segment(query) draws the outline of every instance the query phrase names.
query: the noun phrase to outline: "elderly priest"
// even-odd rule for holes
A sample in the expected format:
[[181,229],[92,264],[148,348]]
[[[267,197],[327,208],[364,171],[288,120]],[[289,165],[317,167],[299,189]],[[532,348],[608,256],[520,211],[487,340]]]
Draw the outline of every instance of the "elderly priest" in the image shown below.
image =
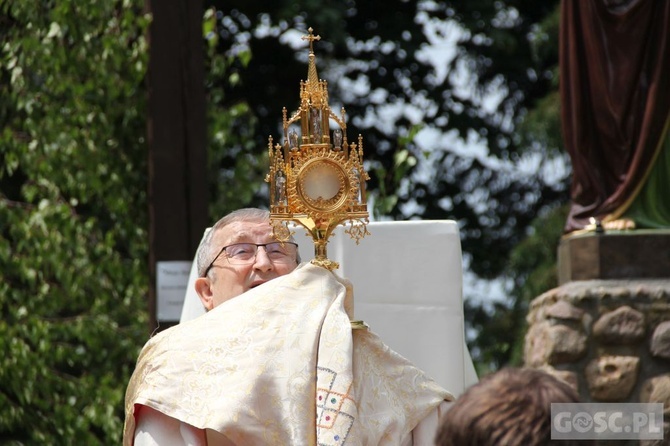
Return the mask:
[[370,330],[350,324],[353,293],[352,284],[325,268],[308,263],[300,264],[295,243],[277,242],[270,227],[268,211],[244,209],[232,213],[220,220],[204,238],[197,255],[199,279],[195,283],[196,290],[208,312],[203,316],[168,329],[151,338],[143,349],[127,390],[124,445],[432,445],[440,417],[453,397],[411,363],[390,349]]

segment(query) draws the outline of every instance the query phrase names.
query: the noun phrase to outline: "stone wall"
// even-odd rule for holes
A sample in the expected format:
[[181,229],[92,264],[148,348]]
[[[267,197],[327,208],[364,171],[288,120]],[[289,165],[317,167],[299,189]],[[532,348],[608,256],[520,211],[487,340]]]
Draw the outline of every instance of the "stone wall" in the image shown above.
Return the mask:
[[670,280],[589,280],[569,282],[545,293],[533,300],[527,317],[528,327],[525,342],[524,359],[527,366],[543,369],[567,382],[576,388],[585,402],[657,402],[664,403],[667,439],[670,416]]

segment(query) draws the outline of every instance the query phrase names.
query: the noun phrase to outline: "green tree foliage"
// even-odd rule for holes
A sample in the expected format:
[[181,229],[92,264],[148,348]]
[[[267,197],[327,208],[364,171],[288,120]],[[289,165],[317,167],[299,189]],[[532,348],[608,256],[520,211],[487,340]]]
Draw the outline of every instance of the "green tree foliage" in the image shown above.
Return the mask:
[[140,346],[146,337],[146,301],[148,281],[147,248],[147,160],[144,80],[147,62],[147,46],[144,36],[148,20],[143,13],[143,2],[135,0],[79,2],[72,0],[49,2],[26,0],[0,3],[0,121],[3,125],[0,137],[0,352],[0,444],[86,445],[121,443],[124,391]]
[[[490,303],[481,295],[475,300],[482,303],[465,302],[466,320],[477,336],[469,341],[470,347],[475,351],[476,363],[481,375],[508,365],[521,365],[523,361],[523,347],[526,330],[526,316],[530,301],[544,292],[558,285],[557,272],[557,249],[567,216],[566,198],[554,201],[548,199],[526,231],[527,235],[517,242],[507,257],[501,276],[508,299]],[[522,151],[534,153],[547,159],[564,153],[560,123],[560,100],[558,90],[558,50],[559,8],[556,4],[552,12],[537,18],[529,37],[529,49],[532,60],[543,61],[549,82],[545,94],[537,96],[523,113],[517,124],[514,137]],[[545,188],[544,197],[547,189],[553,190],[548,196],[562,195],[566,194],[565,183],[558,183]]]
[[548,290],[558,285],[557,264],[557,249],[567,216],[568,206],[561,206],[536,219],[531,226],[530,235],[513,249],[505,274],[505,286],[510,298],[504,301],[488,302],[483,305],[476,305],[465,301],[465,314],[470,326],[477,334],[476,338],[470,340],[469,344],[477,359],[476,365],[480,376],[508,365],[520,366],[523,362],[523,353],[524,337],[527,330],[526,317],[531,300]]
[[268,199],[263,187],[263,182],[268,169],[269,161],[267,151],[256,145],[257,140],[253,133],[256,129],[256,119],[247,103],[243,98],[232,101],[226,101],[225,86],[236,87],[241,81],[238,73],[234,70],[229,70],[231,66],[246,67],[251,59],[251,52],[247,49],[243,49],[233,54],[228,54],[218,51],[219,35],[218,31],[221,15],[213,7],[205,10],[203,35],[207,41],[205,58],[206,68],[206,81],[208,173],[211,201],[209,210],[211,221],[215,221],[233,210],[248,206],[267,207]]

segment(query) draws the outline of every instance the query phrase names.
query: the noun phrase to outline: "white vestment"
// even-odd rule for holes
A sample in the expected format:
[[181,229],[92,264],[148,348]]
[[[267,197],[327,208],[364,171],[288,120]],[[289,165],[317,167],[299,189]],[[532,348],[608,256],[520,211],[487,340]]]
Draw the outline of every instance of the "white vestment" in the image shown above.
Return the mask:
[[407,360],[388,348],[374,333],[363,329],[352,330],[350,322],[353,289],[331,272],[310,264],[303,264],[290,274],[278,278],[226,302],[204,315],[161,332],[144,346],[126,394],[126,422],[123,445],[141,444],[294,445],[380,445],[432,444],[440,413],[453,397]]

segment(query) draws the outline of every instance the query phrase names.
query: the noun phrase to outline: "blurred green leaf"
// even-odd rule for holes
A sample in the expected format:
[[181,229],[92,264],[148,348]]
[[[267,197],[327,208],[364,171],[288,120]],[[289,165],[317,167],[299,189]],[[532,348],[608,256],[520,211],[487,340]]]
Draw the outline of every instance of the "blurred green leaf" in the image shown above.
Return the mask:
[[0,119],[4,126],[0,135],[0,310],[3,314],[0,333],[0,437],[2,444],[33,445],[120,444],[124,416],[123,397],[139,348],[146,338],[147,252],[147,169],[145,79],[147,60],[146,27],[148,23],[143,2],[135,0],[83,3],[66,0],[59,2],[9,2],[0,7],[1,34],[0,57]]

